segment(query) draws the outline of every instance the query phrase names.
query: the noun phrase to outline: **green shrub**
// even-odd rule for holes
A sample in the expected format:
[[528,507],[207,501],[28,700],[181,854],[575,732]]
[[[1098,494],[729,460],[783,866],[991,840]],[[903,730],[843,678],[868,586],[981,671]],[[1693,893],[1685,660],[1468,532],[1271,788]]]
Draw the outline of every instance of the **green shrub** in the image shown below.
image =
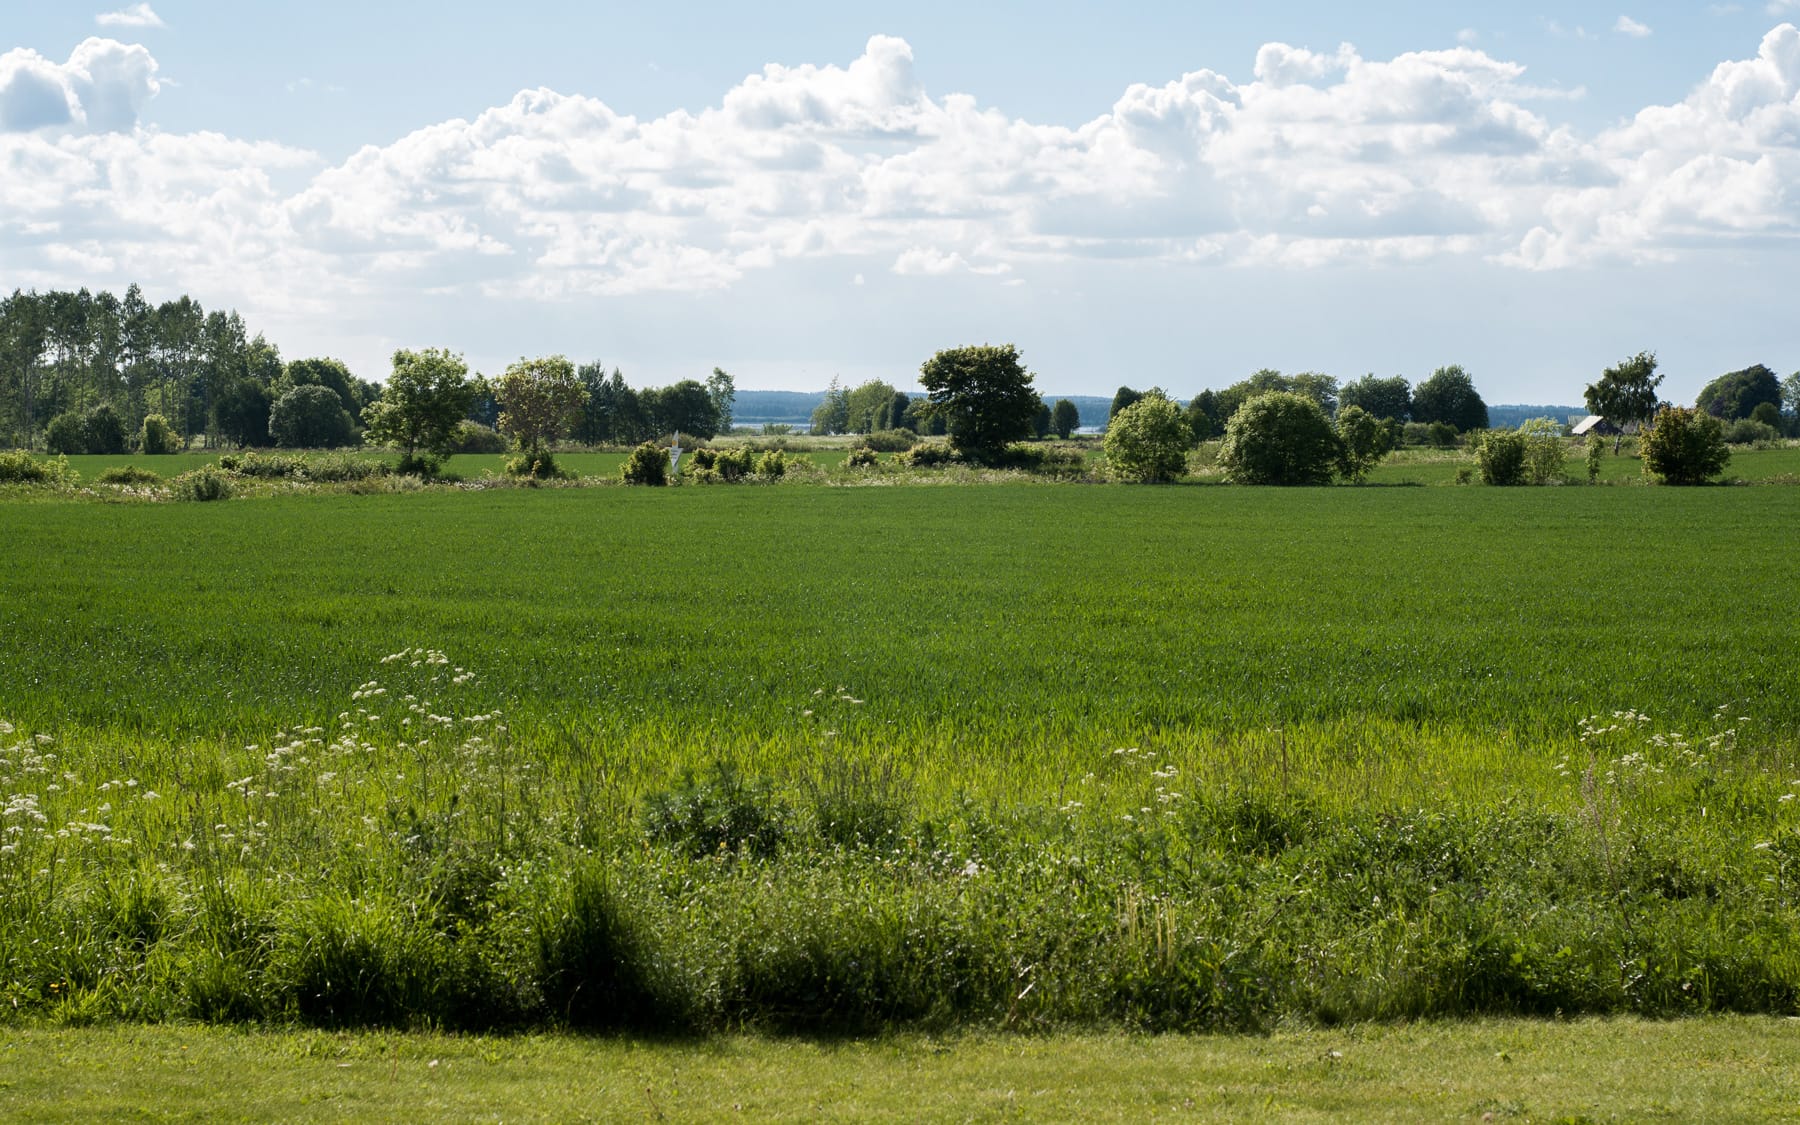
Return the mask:
[[111,467],[103,470],[95,477],[98,483],[126,486],[151,485],[160,484],[162,480],[161,476],[152,471],[128,465]]
[[452,441],[452,452],[463,454],[498,454],[506,452],[510,446],[506,438],[495,430],[476,422],[465,420],[459,424]]
[[1525,433],[1513,430],[1492,430],[1483,435],[1476,447],[1476,453],[1482,479],[1485,484],[1499,486],[1513,486],[1525,483],[1528,443]]
[[1353,482],[1361,482],[1374,467],[1387,455],[1392,443],[1391,433],[1387,424],[1359,406],[1351,405],[1341,409],[1335,422],[1340,448],[1339,471],[1344,478]]
[[329,387],[315,384],[296,386],[279,397],[272,406],[269,426],[271,439],[275,445],[286,448],[331,448],[350,444],[355,425],[338,394]]
[[744,855],[765,859],[774,855],[786,833],[787,811],[764,779],[747,780],[728,762],[716,761],[703,779],[687,770],[676,788],[649,797],[645,815],[645,834],[653,840],[676,846],[694,858],[723,854]]
[[1291,392],[1270,392],[1249,397],[1228,422],[1218,458],[1226,479],[1232,483],[1264,485],[1297,485],[1330,483],[1341,454],[1337,436],[1315,398]]
[[1140,483],[1156,483],[1174,480],[1185,470],[1192,429],[1175,404],[1158,391],[1145,394],[1118,411],[1109,423],[1103,440],[1109,474],[1118,480]]
[[231,477],[219,468],[208,465],[191,470],[174,477],[170,483],[171,493],[177,500],[203,502],[228,499],[233,493]]
[[[1747,418],[1730,422],[1724,425],[1723,434],[1725,442],[1732,445],[1746,445],[1761,449],[1769,448],[1775,445],[1779,439],[1779,431],[1774,426],[1762,421]],[[1759,406],[1769,406],[1764,403]]]
[[1679,485],[1701,483],[1723,471],[1730,458],[1719,419],[1695,408],[1673,407],[1660,411],[1639,437],[1639,450],[1645,474],[1658,477],[1665,483]]
[[505,461],[503,466],[505,473],[511,476],[535,480],[574,479],[575,474],[561,467],[549,449],[540,447],[519,452]]
[[86,434],[86,449],[89,454],[114,455],[125,453],[128,442],[128,436],[123,423],[110,403],[103,402],[90,410],[83,421]]
[[138,443],[141,452],[147,455],[168,455],[180,452],[184,445],[183,439],[174,430],[166,418],[160,414],[151,414],[146,416],[141,426]]
[[910,429],[895,429],[879,430],[866,435],[858,443],[858,447],[878,452],[899,453],[907,451],[918,443],[918,435]]
[[911,468],[928,468],[944,466],[961,460],[958,454],[947,445],[942,443],[924,443],[916,446],[900,456],[902,463]]
[[781,479],[786,473],[790,462],[782,449],[773,449],[761,454],[757,463],[757,474],[766,480],[772,481]]
[[86,428],[81,418],[72,412],[63,412],[52,418],[45,431],[45,447],[49,453],[63,455],[73,454],[78,455],[88,453]]
[[1605,439],[1600,435],[1596,433],[1588,436],[1585,458],[1586,462],[1587,479],[1590,484],[1597,483],[1602,469],[1605,452]]
[[80,478],[69,466],[65,455],[53,461],[39,460],[26,451],[20,450],[11,452],[0,452],[0,484],[27,484],[72,485]]
[[332,483],[367,480],[387,475],[389,470],[385,463],[366,457],[348,453],[326,453],[299,458],[302,470],[307,479],[319,482]]
[[859,448],[851,450],[844,462],[845,467],[849,469],[864,469],[877,467],[879,463],[879,456],[875,450],[868,448]]
[[668,484],[668,454],[653,442],[646,442],[636,447],[620,471],[623,483],[637,485],[662,486]]

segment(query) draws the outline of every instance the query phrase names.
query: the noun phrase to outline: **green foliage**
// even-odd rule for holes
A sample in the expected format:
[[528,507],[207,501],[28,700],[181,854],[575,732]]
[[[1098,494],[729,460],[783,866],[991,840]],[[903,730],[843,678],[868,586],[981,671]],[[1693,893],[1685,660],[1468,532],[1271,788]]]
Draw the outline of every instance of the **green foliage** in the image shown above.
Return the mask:
[[1340,392],[1340,410],[1352,406],[1359,407],[1378,419],[1405,423],[1412,418],[1412,389],[1408,380],[1401,376],[1379,378],[1371,373],[1345,385]]
[[39,484],[63,486],[72,485],[78,481],[78,474],[70,467],[66,457],[60,455],[53,461],[37,459],[25,450],[10,451],[0,451],[0,484]]
[[49,453],[62,455],[87,453],[87,434],[81,418],[72,412],[64,412],[52,418],[45,431],[45,447]]
[[270,443],[269,423],[273,402],[265,386],[251,379],[235,379],[225,384],[219,391],[214,404],[214,418],[220,434],[224,439],[240,447],[265,446]]
[[849,391],[842,387],[838,377],[834,376],[821,403],[814,410],[810,420],[810,432],[819,435],[835,435],[849,432],[850,420]]
[[869,469],[877,467],[879,463],[879,455],[874,449],[866,447],[852,449],[845,459],[844,466],[849,469]]
[[554,1017],[572,1027],[588,1030],[660,1031],[683,1025],[688,1012],[678,985],[654,979],[654,941],[634,914],[631,905],[613,891],[604,869],[591,863],[579,866],[570,882],[565,903],[541,913],[537,921],[537,969],[545,1002]]
[[1411,418],[1426,423],[1442,422],[1464,432],[1485,429],[1489,423],[1486,405],[1474,387],[1470,376],[1458,364],[1437,369],[1432,376],[1412,389]]
[[463,358],[444,349],[404,350],[395,351],[390,374],[379,399],[363,409],[366,441],[402,450],[401,472],[419,469],[427,476],[435,475],[438,461],[454,453],[460,427],[473,401],[474,393]]
[[1550,418],[1528,419],[1519,429],[1526,439],[1525,477],[1533,485],[1565,484],[1565,471],[1567,452],[1562,435],[1563,425]]
[[1778,441],[1780,436],[1776,428],[1764,422],[1750,418],[1742,418],[1730,422],[1724,425],[1722,430],[1724,439],[1729,445],[1747,445],[1759,448],[1770,448]]
[[1750,420],[1761,423],[1768,426],[1779,434],[1784,425],[1780,407],[1776,403],[1764,401],[1757,404],[1750,413]]
[[152,471],[132,466],[114,466],[101,471],[95,478],[98,483],[113,485],[130,486],[156,485],[162,483],[162,476]]
[[575,479],[575,474],[564,469],[550,450],[541,448],[523,450],[510,457],[504,462],[503,469],[508,476],[538,481]]
[[733,427],[733,415],[736,393],[732,376],[722,368],[715,366],[706,382],[706,389],[712,407],[711,420],[715,433],[729,433]]
[[141,452],[147,455],[170,455],[178,452],[183,448],[184,442],[162,415],[153,413],[146,416],[141,427],[138,445]]
[[1184,472],[1192,431],[1173,402],[1159,392],[1150,392],[1135,398],[1113,416],[1106,431],[1104,445],[1109,472],[1115,479],[1140,483],[1155,483],[1173,480]]
[[969,346],[939,351],[921,366],[921,385],[927,390],[931,411],[945,419],[952,448],[971,459],[988,463],[999,458],[1009,443],[1028,437],[1041,402],[1032,386],[1034,376],[1023,367],[1017,347],[1009,346]]
[[1378,465],[1391,449],[1392,440],[1389,428],[1384,421],[1357,405],[1347,405],[1340,409],[1335,425],[1340,449],[1338,471],[1346,480],[1360,483],[1374,467]]
[[869,433],[859,441],[858,447],[878,452],[895,453],[905,452],[918,443],[918,435],[907,429],[885,429]]
[[1604,371],[1600,380],[1586,388],[1584,399],[1590,413],[1602,416],[1619,428],[1620,437],[1626,428],[1642,425],[1650,420],[1656,412],[1658,403],[1657,388],[1664,378],[1656,373],[1657,362],[1653,352],[1641,352]]
[[177,475],[170,482],[170,493],[176,500],[199,502],[206,502],[229,499],[233,493],[231,478],[227,473],[213,466],[203,466]]
[[308,384],[296,387],[279,397],[272,406],[269,425],[271,439],[276,446],[287,448],[316,449],[341,447],[350,444],[353,431],[352,416],[342,407],[339,395],[324,385]]
[[1722,472],[1731,458],[1718,417],[1696,409],[1673,407],[1660,411],[1640,437],[1639,450],[1645,474],[1660,478],[1664,483],[1677,485],[1700,484]]
[[[289,361],[284,370],[280,397],[295,389],[311,386],[322,387],[330,391],[337,398],[339,407],[351,418],[355,418],[366,404],[362,386],[341,360],[327,357],[311,357]],[[277,444],[288,444],[277,438]]]
[[1238,484],[1297,485],[1330,483],[1341,453],[1337,436],[1316,400],[1298,393],[1278,391],[1252,396],[1230,417],[1218,458],[1227,480]]
[[1599,433],[1592,433],[1587,437],[1585,459],[1588,484],[1597,484],[1603,465],[1605,450],[1605,440]]
[[784,477],[789,467],[789,462],[784,451],[780,449],[766,450],[757,459],[757,474],[766,480],[775,481]]
[[787,823],[791,814],[764,779],[745,779],[735,765],[717,759],[703,778],[688,770],[672,789],[653,794],[647,799],[644,820],[646,837],[656,842],[673,845],[694,858],[728,855],[765,859],[773,857],[787,833]]
[[915,446],[900,456],[899,460],[909,468],[935,468],[958,462],[962,459],[954,449],[947,445],[939,443],[926,443]]
[[1109,424],[1122,411],[1144,397],[1144,393],[1122,385],[1117,390],[1109,406],[1108,419]]
[[466,454],[496,454],[505,452],[508,448],[507,440],[495,430],[476,422],[465,420],[458,424],[452,440],[452,452]]
[[1476,454],[1483,483],[1495,486],[1514,486],[1526,483],[1527,471],[1528,438],[1523,432],[1514,430],[1491,430],[1483,435],[1476,447]]
[[656,432],[664,434],[682,434],[704,440],[712,438],[725,429],[720,423],[717,404],[708,387],[695,380],[683,380],[665,388],[643,391],[640,395],[645,411],[653,418]]
[[1061,439],[1067,440],[1080,425],[1079,409],[1070,399],[1062,398],[1057,401],[1052,408],[1051,430]]
[[638,446],[621,469],[621,478],[626,484],[660,486],[668,484],[669,455],[655,443],[647,442]]
[[[526,462],[535,467],[547,445],[557,440],[579,419],[586,397],[585,391],[568,360],[560,355],[535,359],[523,359],[511,365],[495,385],[495,394],[502,411],[498,419],[498,431],[511,436],[518,452],[529,455]],[[540,475],[534,467],[529,475]]]
[[1206,410],[1200,398],[1196,398],[1190,401],[1184,411],[1184,420],[1189,427],[1191,444],[1197,445],[1212,438],[1218,430],[1215,420]]
[[1760,363],[1749,368],[1719,376],[1703,387],[1696,399],[1697,407],[1725,421],[1749,418],[1758,406],[1767,405],[1778,412],[1782,397],[1780,381],[1776,373]]

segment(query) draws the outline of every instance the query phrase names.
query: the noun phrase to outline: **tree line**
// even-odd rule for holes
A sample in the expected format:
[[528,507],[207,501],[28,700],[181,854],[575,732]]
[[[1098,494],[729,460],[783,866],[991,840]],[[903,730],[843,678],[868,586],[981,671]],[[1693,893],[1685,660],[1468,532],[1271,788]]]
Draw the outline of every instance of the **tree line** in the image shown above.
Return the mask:
[[[342,361],[322,356],[288,360],[260,333],[252,335],[237,311],[208,311],[190,296],[152,305],[133,284],[121,299],[106,291],[17,291],[0,301],[0,446],[68,452],[174,451],[198,440],[208,447],[329,447],[353,443],[369,422],[365,414],[383,398],[383,386],[355,376]],[[590,444],[634,444],[676,431],[706,438],[730,430],[734,383],[725,371],[659,388],[632,388],[617,369],[592,361],[570,371],[581,400],[562,436]],[[495,429],[503,411],[499,380],[476,373],[468,381],[467,421]],[[395,356],[395,372],[403,366],[424,353],[402,352]]]

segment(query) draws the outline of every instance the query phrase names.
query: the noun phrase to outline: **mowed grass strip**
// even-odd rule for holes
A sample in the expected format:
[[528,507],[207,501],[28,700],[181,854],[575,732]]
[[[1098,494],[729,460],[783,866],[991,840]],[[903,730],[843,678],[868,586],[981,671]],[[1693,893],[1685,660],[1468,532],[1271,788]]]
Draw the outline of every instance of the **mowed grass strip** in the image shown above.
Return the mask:
[[1750,737],[1791,738],[1800,727],[1793,675],[1792,529],[1800,494],[1790,489],[1323,489],[976,487],[949,489],[714,488],[301,497],[210,505],[0,505],[0,716],[37,730],[84,729],[157,739],[256,739],[274,728],[329,717],[385,653],[418,643],[480,673],[488,705],[552,743],[626,739],[650,746],[760,745],[813,736],[799,718],[814,690],[843,688],[864,702],[842,736],[984,760],[1211,731],[1363,719],[1539,738],[1566,735],[1586,715],[1630,706],[1692,728],[1724,702],[1756,721]]
[[230,1120],[303,1122],[748,1120],[1307,1121],[1769,1121],[1790,1119],[1800,1088],[1800,1046],[1791,1020],[1711,1017],[1670,1023],[1625,1019],[1560,1022],[1482,1021],[1276,1033],[1267,1037],[1142,1037],[1121,1035],[892,1037],[843,1041],[729,1037],[695,1044],[562,1036],[474,1037],[384,1034],[270,1033],[190,1027],[12,1028],[0,1034],[0,1117],[43,1122]]

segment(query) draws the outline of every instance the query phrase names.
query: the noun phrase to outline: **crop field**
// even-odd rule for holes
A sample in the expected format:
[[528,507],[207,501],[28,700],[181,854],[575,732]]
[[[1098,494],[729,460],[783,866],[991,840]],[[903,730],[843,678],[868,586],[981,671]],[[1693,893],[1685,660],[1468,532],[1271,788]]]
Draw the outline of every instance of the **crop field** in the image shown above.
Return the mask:
[[0,503],[0,1008],[73,1020],[184,1018],[357,1026],[867,1029],[942,1026],[1232,1028],[1437,1015],[1800,1010],[1800,781],[1792,488],[1134,488],[1082,486],[844,487],[513,490],[288,496],[213,504]]

